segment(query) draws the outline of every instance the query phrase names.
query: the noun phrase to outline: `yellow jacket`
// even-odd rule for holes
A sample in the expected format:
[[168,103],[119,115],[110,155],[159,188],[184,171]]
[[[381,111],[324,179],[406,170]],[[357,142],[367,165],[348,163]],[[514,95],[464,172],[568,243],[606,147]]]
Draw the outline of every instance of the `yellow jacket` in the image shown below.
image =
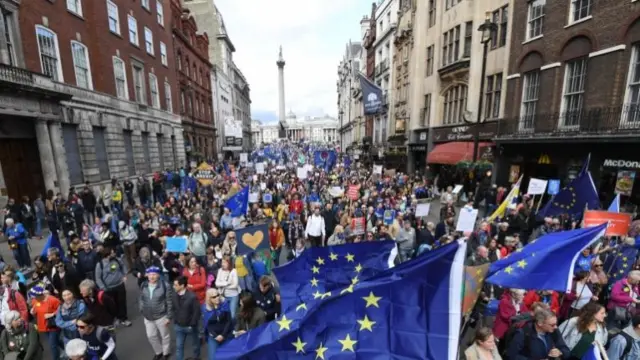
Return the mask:
[[115,202],[121,202],[122,200],[122,192],[118,190],[114,190],[112,193],[112,201]]

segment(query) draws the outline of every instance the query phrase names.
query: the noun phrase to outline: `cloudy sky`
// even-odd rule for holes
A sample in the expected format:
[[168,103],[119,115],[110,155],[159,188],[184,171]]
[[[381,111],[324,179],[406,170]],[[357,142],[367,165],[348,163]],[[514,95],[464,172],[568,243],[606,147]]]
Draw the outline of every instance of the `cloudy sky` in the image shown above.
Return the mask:
[[346,44],[350,38],[355,41],[360,41],[360,29],[359,22],[364,14],[369,14],[372,0],[214,0],[223,15],[226,27],[235,46],[234,60],[250,83],[252,104],[252,118],[264,121],[273,121],[277,120],[278,104],[277,71],[276,63],[279,45],[283,45],[283,54],[286,62],[285,71],[285,105],[287,113],[291,108],[298,116],[319,116],[325,114],[336,116],[337,111],[336,76],[337,66],[344,53]]

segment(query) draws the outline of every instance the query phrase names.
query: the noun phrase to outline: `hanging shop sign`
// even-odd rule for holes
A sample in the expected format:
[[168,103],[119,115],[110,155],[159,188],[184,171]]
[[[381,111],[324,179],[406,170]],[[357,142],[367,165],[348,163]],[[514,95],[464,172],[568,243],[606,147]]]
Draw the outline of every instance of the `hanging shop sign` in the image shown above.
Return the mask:
[[604,168],[605,167],[624,168],[635,169],[640,169],[640,161],[618,160],[620,159],[605,159],[603,163]]

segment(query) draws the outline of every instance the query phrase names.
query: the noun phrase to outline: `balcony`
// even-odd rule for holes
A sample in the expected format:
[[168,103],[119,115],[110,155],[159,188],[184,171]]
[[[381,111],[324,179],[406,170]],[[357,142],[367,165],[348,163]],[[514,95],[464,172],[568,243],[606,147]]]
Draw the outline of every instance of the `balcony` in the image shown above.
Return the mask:
[[0,64],[0,82],[8,82],[14,84],[18,84],[28,86],[35,86],[34,73],[24,69],[4,64]]
[[502,119],[498,125],[497,139],[501,141],[524,140],[560,140],[564,141],[568,138],[583,140],[594,138],[626,137],[640,134],[640,105],[632,104],[615,107],[600,107],[561,113],[540,114]]

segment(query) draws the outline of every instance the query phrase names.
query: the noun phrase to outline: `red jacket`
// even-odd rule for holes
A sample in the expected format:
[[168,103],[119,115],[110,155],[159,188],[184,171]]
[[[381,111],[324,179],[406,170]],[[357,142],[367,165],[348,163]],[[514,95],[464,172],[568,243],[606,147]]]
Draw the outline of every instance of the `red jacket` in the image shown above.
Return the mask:
[[10,310],[18,311],[22,319],[25,323],[28,323],[29,317],[29,313],[27,305],[24,297],[18,290],[9,289],[10,293],[8,299],[8,305]]
[[206,292],[207,275],[205,270],[202,266],[198,266],[192,275],[187,267],[183,271],[183,275],[187,278],[188,282],[187,286],[188,286],[190,291],[194,293],[201,304],[204,304]]
[[290,213],[295,214],[301,214],[303,210],[303,205],[302,201],[298,199],[293,199],[295,200],[292,200],[289,206],[289,209]]
[[[534,290],[529,290],[525,295],[523,302],[529,309],[533,304],[537,302],[541,302],[541,296]],[[551,294],[549,305],[550,309],[554,314],[558,315],[560,310],[559,296],[554,290]]]
[[520,311],[521,312],[517,313],[512,301],[512,299],[509,291],[507,290],[503,295],[500,301],[498,308],[498,313],[495,320],[493,328],[493,333],[496,338],[502,339],[508,330],[510,326],[512,317],[521,314],[529,312],[527,305],[523,302],[520,306]]

